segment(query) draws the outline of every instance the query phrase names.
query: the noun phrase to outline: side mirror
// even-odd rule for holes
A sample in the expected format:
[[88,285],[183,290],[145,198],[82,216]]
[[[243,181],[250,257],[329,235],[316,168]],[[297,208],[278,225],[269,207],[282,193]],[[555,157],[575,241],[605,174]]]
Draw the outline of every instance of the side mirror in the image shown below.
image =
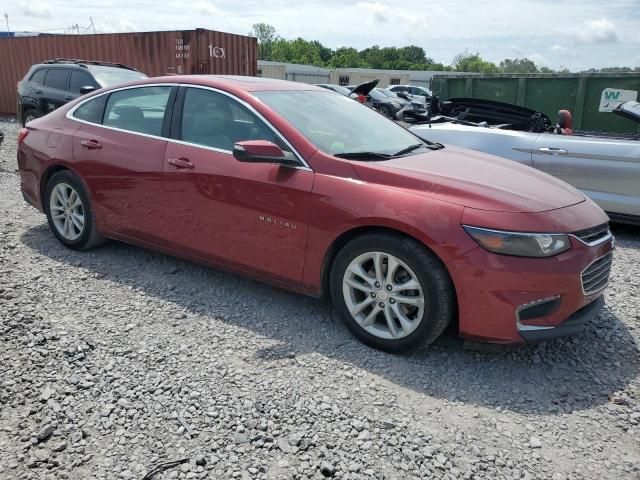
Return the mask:
[[80,88],[80,94],[83,95],[89,93],[90,93],[96,90],[96,87],[92,86],[84,86]]
[[264,140],[239,141],[233,145],[233,155],[238,161],[252,163],[272,163],[290,165],[298,163],[288,158],[281,148],[272,142]]

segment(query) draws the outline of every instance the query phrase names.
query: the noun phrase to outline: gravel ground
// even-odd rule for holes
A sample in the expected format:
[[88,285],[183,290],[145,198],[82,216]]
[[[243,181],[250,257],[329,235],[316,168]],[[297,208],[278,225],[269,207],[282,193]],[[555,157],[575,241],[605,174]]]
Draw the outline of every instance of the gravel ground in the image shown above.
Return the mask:
[[[0,123],[7,137],[0,154],[0,479],[190,479],[414,479],[431,478],[524,479],[640,478],[640,295],[638,268],[640,264],[640,229],[617,228],[618,247],[605,311],[581,336],[488,354],[470,350],[451,331],[430,348],[399,357],[367,349],[350,336],[324,303],[215,270],[116,242],[82,254],[63,248],[48,230],[45,217],[23,202],[15,169],[16,124]],[[172,461],[179,463],[162,471],[153,468]]]

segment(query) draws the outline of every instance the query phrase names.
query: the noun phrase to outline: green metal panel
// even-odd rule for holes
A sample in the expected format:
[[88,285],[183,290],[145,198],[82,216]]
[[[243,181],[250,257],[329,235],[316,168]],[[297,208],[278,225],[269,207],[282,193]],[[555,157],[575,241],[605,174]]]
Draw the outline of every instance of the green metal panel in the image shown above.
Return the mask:
[[451,76],[439,75],[432,79],[432,89],[442,100],[458,97],[469,97],[500,101],[524,106],[546,113],[554,122],[558,117],[557,112],[561,109],[570,110],[574,117],[574,129],[619,132],[639,132],[638,123],[619,117],[612,113],[598,112],[603,89],[611,88],[640,91],[640,73],[622,73],[618,74],[574,74],[564,75],[552,74]]

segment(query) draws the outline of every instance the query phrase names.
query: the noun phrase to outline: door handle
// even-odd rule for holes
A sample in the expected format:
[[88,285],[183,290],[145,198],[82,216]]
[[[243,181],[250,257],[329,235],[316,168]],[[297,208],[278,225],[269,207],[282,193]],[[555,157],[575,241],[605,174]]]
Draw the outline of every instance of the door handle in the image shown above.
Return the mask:
[[96,149],[100,149],[103,147],[102,146],[98,141],[94,140],[82,140],[80,143],[82,146],[90,150]]
[[179,169],[192,169],[194,168],[194,164],[189,161],[188,159],[184,158],[171,158],[167,160],[169,164]]
[[548,147],[542,147],[538,149],[538,152],[549,155],[567,155],[568,151],[564,149]]

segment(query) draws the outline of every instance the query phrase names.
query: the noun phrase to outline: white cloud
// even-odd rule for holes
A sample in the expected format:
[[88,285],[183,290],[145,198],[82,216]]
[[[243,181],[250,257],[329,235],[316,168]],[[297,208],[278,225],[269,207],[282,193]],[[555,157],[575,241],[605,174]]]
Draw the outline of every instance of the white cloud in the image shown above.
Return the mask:
[[546,57],[539,53],[536,52],[529,55],[527,55],[527,58],[532,61],[538,66],[550,66],[550,62],[549,61]]
[[617,43],[619,40],[619,36],[613,23],[606,18],[602,18],[597,20],[586,20],[581,27],[573,30],[572,35],[575,43],[579,45],[598,44],[604,44]]
[[190,8],[193,8],[197,12],[204,15],[217,16],[221,14],[221,12],[219,8],[211,2],[204,0],[190,5]]
[[22,14],[28,17],[40,18],[44,19],[46,18],[50,18],[52,15],[51,9],[45,1],[34,2],[26,1],[22,1],[19,3]]
[[124,19],[126,20],[120,20],[119,24],[119,31],[124,32],[133,32],[137,30],[138,30],[136,26],[132,21],[128,20]]
[[555,52],[563,53],[568,51],[568,48],[564,46],[559,44],[556,44],[552,46],[551,49],[552,50]]

